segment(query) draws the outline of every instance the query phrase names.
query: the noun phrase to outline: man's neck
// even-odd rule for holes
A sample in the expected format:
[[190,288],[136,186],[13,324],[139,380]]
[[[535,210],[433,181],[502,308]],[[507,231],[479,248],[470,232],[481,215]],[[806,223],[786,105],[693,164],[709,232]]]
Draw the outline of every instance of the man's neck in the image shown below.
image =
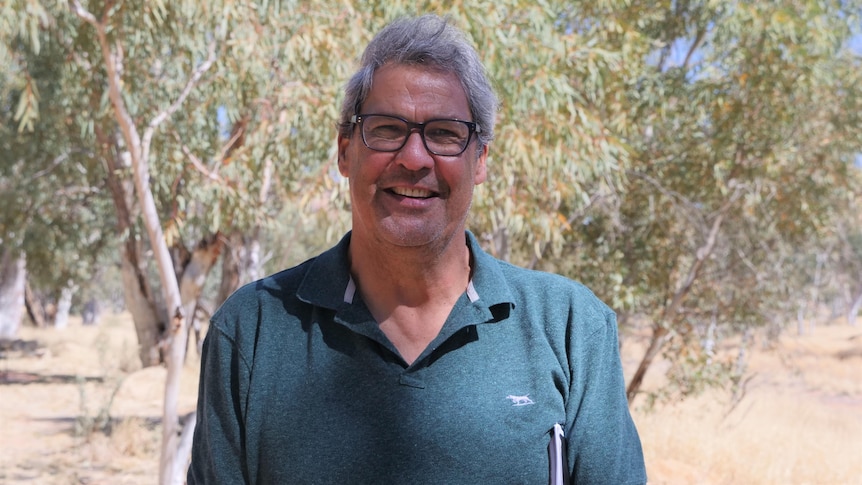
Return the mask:
[[350,246],[351,272],[364,302],[384,333],[398,350],[408,364],[412,363],[439,333],[456,302],[465,291],[469,282],[471,267],[470,252],[464,239],[464,233],[460,232],[442,251],[425,248],[382,248],[378,245],[370,246],[359,238],[351,238]]
[[349,253],[350,257],[351,273],[365,301],[380,300],[381,305],[386,300],[390,300],[390,304],[420,307],[427,301],[449,294],[460,295],[466,288],[470,275],[470,253],[465,241],[463,232],[457,234],[444,247],[382,247],[378,241],[369,242],[355,237],[351,238]]

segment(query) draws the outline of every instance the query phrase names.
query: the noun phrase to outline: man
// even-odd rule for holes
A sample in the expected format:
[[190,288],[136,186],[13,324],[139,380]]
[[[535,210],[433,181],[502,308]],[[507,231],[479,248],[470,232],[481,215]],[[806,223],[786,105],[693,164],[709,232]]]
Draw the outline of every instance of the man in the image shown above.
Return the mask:
[[365,51],[360,69],[347,85],[338,141],[338,167],[350,183],[353,229],[337,246],[309,261],[240,289],[214,316],[204,345],[197,426],[188,483],[476,483],[646,483],[641,446],[625,401],[614,314],[586,288],[563,277],[516,268],[484,253],[465,225],[474,187],[485,180],[489,143],[493,136],[496,100],[477,55],[458,30],[436,16],[397,20],[378,34]]

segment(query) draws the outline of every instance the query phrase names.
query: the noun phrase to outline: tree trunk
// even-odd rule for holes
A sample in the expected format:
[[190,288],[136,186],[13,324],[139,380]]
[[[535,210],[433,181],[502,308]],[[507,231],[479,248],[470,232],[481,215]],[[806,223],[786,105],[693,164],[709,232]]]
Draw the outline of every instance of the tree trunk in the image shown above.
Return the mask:
[[166,325],[166,313],[158,311],[149,290],[149,285],[141,273],[141,269],[134,253],[130,254],[127,246],[135,242],[127,241],[122,253],[121,272],[124,290],[123,294],[125,306],[132,316],[135,327],[138,343],[138,351],[143,367],[159,365],[163,361],[159,344],[161,339],[161,334]]
[[807,304],[808,308],[808,325],[809,331],[813,331],[817,325],[820,313],[820,288],[822,284],[822,276],[823,270],[828,254],[824,253],[817,253],[816,258],[815,272],[810,292],[810,299]]
[[25,306],[24,300],[26,280],[26,261],[24,253],[15,254],[7,247],[0,250],[0,257],[0,339],[13,339],[17,334],[21,324]]
[[678,311],[687,298],[705,263],[713,252],[726,213],[735,199],[735,194],[726,201],[719,214],[713,221],[712,225],[703,245],[696,250],[694,260],[685,277],[664,308],[659,319],[653,328],[653,334],[648,347],[640,363],[627,388],[626,393],[629,405],[631,405],[642,385],[645,374],[661,350],[670,333],[669,329],[676,321]]
[[73,296],[76,290],[76,285],[70,280],[67,285],[61,290],[61,294],[57,304],[57,312],[54,319],[54,327],[57,329],[64,329],[68,327],[68,323]]
[[241,269],[243,254],[245,247],[243,241],[242,234],[238,233],[232,233],[228,239],[222,261],[221,279],[214,303],[215,308],[219,308],[229,296],[240,287],[242,283],[241,276]]
[[797,333],[800,337],[806,334],[805,326],[805,303],[800,301],[797,311]]
[[25,292],[24,297],[26,310],[33,324],[38,328],[45,328],[47,324],[46,312],[44,306],[30,286],[28,281],[25,285]]
[[848,310],[847,315],[847,321],[849,325],[853,326],[857,326],[857,317],[859,313],[862,308],[862,288],[856,293],[856,294]]
[[221,281],[215,302],[216,307],[220,306],[233,292],[243,285],[259,279],[263,276],[260,252],[259,229],[253,229],[248,235],[240,233],[233,233],[228,239],[222,263],[222,274]]
[[635,373],[630,381],[626,391],[627,399],[630,406],[632,404],[642,385],[646,372],[660,352],[666,340],[669,333],[668,329],[662,326],[655,326],[648,346]]
[[490,248],[493,255],[497,258],[504,261],[509,261],[511,248],[510,247],[510,236],[508,228],[502,223],[491,235],[491,246]]
[[182,276],[180,280],[180,291],[185,313],[192,324],[189,328],[195,328],[199,343],[199,325],[196,321],[195,313],[206,279],[221,253],[224,244],[222,237],[217,233],[211,237],[201,240],[192,252],[188,261],[182,271]]
[[246,254],[245,263],[242,268],[241,281],[244,284],[260,279],[264,276],[262,266],[261,249],[259,235],[259,228],[254,231],[254,235],[246,239]]
[[105,154],[106,172],[106,182],[112,197],[117,217],[117,232],[123,239],[121,254],[121,271],[124,303],[134,322],[138,343],[139,358],[144,367],[158,365],[163,362],[160,344],[162,334],[167,325],[167,313],[163,306],[159,307],[146,274],[146,270],[141,256],[144,250],[134,221],[138,215],[134,198],[134,187],[130,181],[121,177],[131,168],[131,157],[119,133],[114,133],[109,136],[97,130],[97,135],[102,142],[102,146],[113,146],[114,150]]
[[108,94],[114,117],[131,161],[135,192],[159,277],[165,306],[171,321],[164,334],[166,351],[165,358],[167,366],[162,422],[162,443],[159,465],[159,483],[163,485],[184,483],[183,471],[189,458],[177,455],[180,443],[180,425],[178,411],[180,380],[187,342],[187,317],[182,300],[176,271],[161,223],[150,183],[149,155],[152,139],[159,125],[177,111],[201,77],[215,61],[215,39],[210,43],[207,59],[195,69],[179,97],[150,121],[140,134],[123,97],[121,73],[123,68],[122,54],[112,51],[112,40],[108,40],[109,20],[109,10],[105,10],[101,20],[82,6],[79,0],[70,0],[69,5],[75,15],[93,27],[101,52]]
[[100,310],[100,303],[95,299],[90,299],[84,303],[82,313],[82,321],[83,325],[96,325],[99,317]]
[[715,356],[716,336],[717,322],[718,306],[716,305],[713,309],[710,321],[707,327],[702,346],[703,347],[703,351],[707,358],[707,365],[711,364]]

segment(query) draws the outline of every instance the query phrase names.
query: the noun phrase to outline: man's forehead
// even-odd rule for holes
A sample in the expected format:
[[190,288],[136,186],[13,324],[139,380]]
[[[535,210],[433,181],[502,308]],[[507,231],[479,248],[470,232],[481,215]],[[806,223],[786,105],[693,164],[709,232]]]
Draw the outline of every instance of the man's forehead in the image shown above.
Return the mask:
[[387,64],[379,68],[374,74],[371,87],[364,101],[383,105],[416,102],[417,103],[437,103],[449,105],[455,109],[462,108],[469,109],[469,103],[465,92],[458,76],[454,73],[419,64]]

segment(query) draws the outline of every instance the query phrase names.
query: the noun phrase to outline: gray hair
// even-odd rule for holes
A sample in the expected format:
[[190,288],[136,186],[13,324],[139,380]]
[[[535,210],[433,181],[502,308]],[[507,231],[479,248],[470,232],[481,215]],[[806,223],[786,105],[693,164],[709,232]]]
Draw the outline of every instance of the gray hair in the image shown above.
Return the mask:
[[345,97],[342,104],[339,132],[342,136],[349,137],[352,129],[350,119],[360,108],[371,90],[373,76],[377,69],[388,63],[428,66],[433,69],[454,74],[458,77],[466,94],[473,121],[481,127],[481,132],[477,134],[479,151],[493,139],[496,114],[498,102],[477,52],[467,40],[464,33],[449,23],[448,19],[430,14],[396,20],[380,31],[368,45],[361,59],[360,68],[345,85]]

